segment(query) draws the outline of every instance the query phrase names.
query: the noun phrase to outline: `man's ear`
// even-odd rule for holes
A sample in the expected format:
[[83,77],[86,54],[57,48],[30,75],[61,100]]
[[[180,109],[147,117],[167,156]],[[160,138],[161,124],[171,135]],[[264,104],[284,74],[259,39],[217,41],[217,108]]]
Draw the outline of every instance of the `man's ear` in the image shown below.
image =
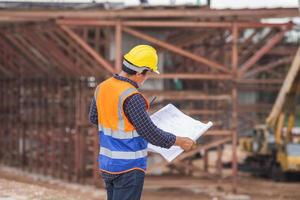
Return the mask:
[[136,76],[141,77],[139,76],[143,76],[144,75],[140,73],[136,73]]

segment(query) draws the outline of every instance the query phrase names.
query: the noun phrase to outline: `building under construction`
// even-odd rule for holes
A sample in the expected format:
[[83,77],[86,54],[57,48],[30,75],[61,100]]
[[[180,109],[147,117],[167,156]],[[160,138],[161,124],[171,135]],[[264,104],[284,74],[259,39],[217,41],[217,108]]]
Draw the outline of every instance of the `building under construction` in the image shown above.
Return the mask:
[[[6,165],[15,166],[30,171],[81,183],[93,183],[99,181],[96,158],[99,152],[97,129],[88,122],[89,105],[96,85],[103,80],[120,71],[122,63],[122,55],[136,44],[151,44],[158,50],[161,74],[151,76],[149,81],[142,89],[148,98],[157,97],[151,112],[155,111],[169,103],[173,103],[185,113],[202,121],[214,121],[214,126],[199,142],[198,148],[181,156],[172,164],[162,163],[150,165],[150,171],[165,164],[173,173],[192,174],[198,170],[208,171],[208,151],[217,150],[216,173],[220,174],[222,166],[222,151],[225,144],[232,143],[232,177],[237,177],[237,137],[251,130],[254,124],[263,122],[270,110],[292,61],[300,42],[299,27],[292,21],[279,22],[273,19],[280,18],[291,19],[300,15],[297,8],[250,9],[212,9],[208,7],[182,6],[173,7],[161,6],[131,7],[107,6],[100,4],[85,6],[81,4],[63,4],[55,5],[2,3],[0,13],[0,135],[0,162]],[[199,159],[199,151],[204,162],[203,166],[192,165],[192,159]]]

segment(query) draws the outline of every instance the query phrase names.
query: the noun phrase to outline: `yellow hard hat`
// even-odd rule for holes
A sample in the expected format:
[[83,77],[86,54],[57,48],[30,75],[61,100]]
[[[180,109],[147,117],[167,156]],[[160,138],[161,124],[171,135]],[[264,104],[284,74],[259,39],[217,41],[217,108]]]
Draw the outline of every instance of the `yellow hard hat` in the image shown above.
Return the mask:
[[158,61],[158,57],[156,51],[152,46],[146,45],[137,45],[128,52],[124,57],[123,64],[130,69],[140,73],[146,69],[147,69],[159,74],[159,73],[157,65]]

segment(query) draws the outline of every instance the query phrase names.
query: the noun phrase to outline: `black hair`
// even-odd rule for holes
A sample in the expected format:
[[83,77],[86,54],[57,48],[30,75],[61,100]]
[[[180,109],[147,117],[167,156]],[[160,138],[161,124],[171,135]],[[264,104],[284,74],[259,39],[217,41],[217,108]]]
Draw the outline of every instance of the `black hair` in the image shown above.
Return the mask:
[[[137,72],[127,67],[123,64],[122,66],[122,70],[128,74],[130,75],[134,75],[138,73]],[[146,74],[148,70],[146,69],[144,70],[143,70],[141,74],[143,75],[147,75]]]

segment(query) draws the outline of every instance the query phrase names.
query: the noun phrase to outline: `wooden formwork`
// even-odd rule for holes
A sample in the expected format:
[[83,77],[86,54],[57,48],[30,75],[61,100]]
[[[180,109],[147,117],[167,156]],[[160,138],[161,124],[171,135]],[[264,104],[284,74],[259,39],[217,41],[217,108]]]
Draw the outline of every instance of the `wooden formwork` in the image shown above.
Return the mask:
[[[121,70],[122,50],[125,35],[153,45],[164,55],[165,60],[163,74],[149,78],[162,81],[165,90],[147,90],[143,92],[149,97],[158,96],[153,111],[169,102],[173,103],[186,113],[203,121],[214,120],[214,127],[201,142],[199,148],[178,158],[189,168],[189,173],[195,169],[189,159],[197,153],[204,151],[204,161],[208,160],[207,152],[215,148],[219,154],[217,164],[219,174],[221,170],[222,146],[230,141],[233,149],[232,160],[233,187],[236,188],[237,166],[237,157],[236,153],[238,133],[248,129],[266,115],[272,102],[272,98],[266,102],[258,100],[249,104],[242,104],[238,101],[239,94],[251,91],[261,94],[273,94],[277,92],[284,76],[284,71],[290,62],[295,51],[294,43],[287,43],[284,38],[287,32],[293,28],[293,23],[262,23],[259,19],[267,17],[292,17],[297,15],[297,9],[214,10],[197,8],[173,9],[162,11],[155,8],[143,9],[139,8],[107,11],[48,12],[32,11],[0,11],[0,18],[2,22],[0,31],[1,111],[1,141],[0,152],[1,162],[22,167],[32,171],[80,182],[89,181],[88,179],[98,180],[97,167],[98,142],[96,128],[91,126],[87,120],[89,103],[96,83]],[[110,60],[111,43],[114,43],[114,60]],[[149,29],[164,37],[158,38],[148,33]],[[202,169],[207,169],[207,162]],[[176,168],[180,171],[180,166]]]

